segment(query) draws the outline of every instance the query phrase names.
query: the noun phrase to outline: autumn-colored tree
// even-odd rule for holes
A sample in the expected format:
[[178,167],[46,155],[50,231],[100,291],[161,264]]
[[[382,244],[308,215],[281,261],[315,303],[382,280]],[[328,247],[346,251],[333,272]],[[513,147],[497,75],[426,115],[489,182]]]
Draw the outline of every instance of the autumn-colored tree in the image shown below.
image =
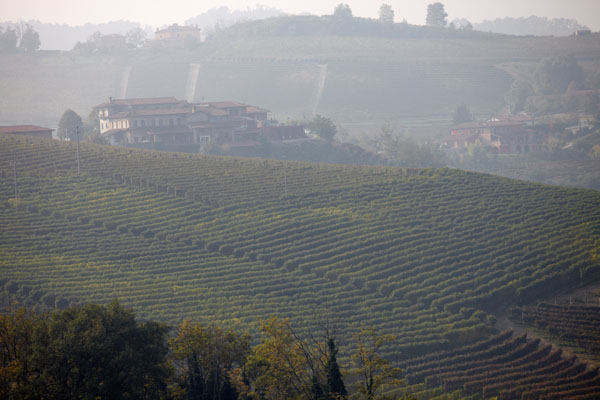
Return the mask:
[[382,393],[387,389],[398,385],[402,382],[399,377],[402,371],[398,368],[390,366],[388,361],[378,354],[383,346],[394,341],[395,335],[388,335],[378,334],[374,328],[367,328],[363,325],[360,331],[353,336],[356,343],[356,352],[352,355],[352,359],[355,363],[356,367],[353,371],[357,378],[356,386],[358,398],[368,400],[383,399],[384,397]]
[[310,367],[301,346],[294,336],[288,319],[280,319],[275,316],[261,322],[261,330],[262,336],[261,343],[254,348],[254,353],[249,357],[248,368],[253,379],[256,391],[262,394],[265,399],[272,400],[286,399],[293,400],[298,400],[311,398],[313,380],[309,371]]
[[247,391],[244,385],[241,372],[250,349],[250,338],[248,334],[239,334],[231,329],[226,329],[215,326],[206,326],[186,320],[179,327],[176,337],[171,340],[173,356],[180,373],[179,385],[187,394],[187,399],[199,399],[222,400],[237,399],[239,394]]

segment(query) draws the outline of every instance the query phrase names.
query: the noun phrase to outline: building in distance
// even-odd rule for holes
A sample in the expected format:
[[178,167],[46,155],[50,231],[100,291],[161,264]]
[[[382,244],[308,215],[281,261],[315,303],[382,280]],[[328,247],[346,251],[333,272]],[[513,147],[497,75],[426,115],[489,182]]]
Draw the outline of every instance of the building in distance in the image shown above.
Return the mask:
[[12,126],[0,126],[0,134],[9,134],[26,136],[43,138],[52,139],[52,133],[54,129],[47,128],[34,125],[14,125]]
[[164,29],[157,29],[155,33],[155,40],[160,41],[168,41],[193,40],[200,42],[201,38],[200,29],[196,26],[181,26],[177,24],[173,24],[168,27]]
[[[120,145],[167,149],[187,147],[188,151],[196,147],[211,145],[256,145],[263,136],[268,124],[268,110],[259,107],[233,101],[225,101],[194,103],[172,97],[154,98],[112,99],[93,107],[98,116],[100,133],[113,145]],[[268,130],[268,139],[282,140],[290,136],[299,137],[299,133],[284,127],[270,126]]]

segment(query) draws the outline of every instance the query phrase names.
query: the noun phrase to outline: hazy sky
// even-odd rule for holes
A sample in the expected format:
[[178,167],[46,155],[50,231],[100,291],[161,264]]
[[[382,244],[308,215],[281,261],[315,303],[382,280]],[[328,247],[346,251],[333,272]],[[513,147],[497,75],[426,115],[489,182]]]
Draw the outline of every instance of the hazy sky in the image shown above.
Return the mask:
[[[318,15],[331,14],[335,6],[341,2],[349,4],[355,16],[376,17],[379,5],[383,2],[391,5],[395,11],[397,21],[404,19],[413,24],[424,24],[427,5],[437,0],[387,0],[379,1],[355,0],[182,0],[0,0],[0,21],[11,21],[37,19],[43,22],[55,22],[79,25],[89,22],[97,23],[115,20],[130,20],[155,27],[175,23],[180,23],[209,9],[226,5],[231,9],[244,9],[259,4],[274,7],[293,14],[307,12]],[[507,16],[516,17],[535,15],[551,18],[573,18],[595,31],[600,31],[600,0],[442,0],[450,19],[465,18],[473,22]]]

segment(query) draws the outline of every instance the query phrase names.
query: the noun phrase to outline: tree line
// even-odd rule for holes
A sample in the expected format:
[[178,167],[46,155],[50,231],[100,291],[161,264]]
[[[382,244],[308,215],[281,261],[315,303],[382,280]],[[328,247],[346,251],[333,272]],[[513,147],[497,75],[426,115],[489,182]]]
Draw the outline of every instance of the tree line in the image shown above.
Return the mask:
[[38,50],[41,44],[38,32],[33,29],[30,25],[26,24],[23,26],[15,26],[17,27],[8,26],[4,27],[0,26],[0,53],[7,52],[32,52]]
[[394,336],[378,334],[375,330],[364,327],[353,336],[356,350],[351,358],[353,366],[347,372],[351,386],[347,388],[337,359],[338,343],[335,330],[327,319],[317,324],[321,329],[295,329],[289,320],[275,317],[260,321],[260,343],[253,345],[249,333],[239,333],[231,328],[185,320],[175,330],[157,321],[137,321],[133,312],[113,301],[106,306],[89,304],[38,314],[22,308],[0,315],[0,399],[38,398],[54,399],[75,398],[146,399],[292,399],[337,400],[350,398],[363,399],[386,399],[385,393],[400,384],[400,371],[379,355],[380,348],[393,342]]

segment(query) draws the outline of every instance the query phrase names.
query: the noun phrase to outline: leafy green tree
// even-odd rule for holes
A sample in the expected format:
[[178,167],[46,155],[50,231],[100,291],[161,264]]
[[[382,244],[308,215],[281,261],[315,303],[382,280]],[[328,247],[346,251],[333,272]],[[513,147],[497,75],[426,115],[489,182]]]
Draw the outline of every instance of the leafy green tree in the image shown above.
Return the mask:
[[58,126],[57,133],[58,137],[64,140],[68,138],[68,139],[72,140],[76,139],[76,129],[80,129],[79,130],[80,135],[83,135],[84,130],[83,123],[81,117],[77,113],[70,109],[67,109],[60,118]]
[[166,395],[167,383],[172,372],[167,359],[168,348],[167,335],[168,329],[165,325],[153,322],[137,323],[133,312],[123,309],[116,300],[107,306],[89,305],[69,308],[46,315],[38,316],[19,310],[12,315],[0,317],[0,383],[11,382],[7,385],[0,384],[1,398],[36,398],[63,399],[81,398],[140,399],[157,398]]
[[37,368],[41,373],[41,378],[48,398],[110,398],[114,399],[141,398],[156,398],[166,393],[166,383],[171,371],[166,357],[168,352],[167,334],[168,329],[165,325],[153,322],[137,323],[133,312],[126,310],[114,300],[109,306],[88,305],[70,308],[52,314],[47,325],[47,330],[37,337],[39,348],[35,359]]
[[515,80],[511,85],[509,89],[505,95],[505,101],[508,106],[511,113],[516,114],[524,109],[527,98],[535,93],[530,83],[525,81]]
[[320,115],[316,115],[307,125],[308,129],[316,134],[323,139],[328,141],[332,141],[337,132],[337,127],[330,118],[324,117]]
[[456,108],[453,115],[453,123],[456,125],[467,122],[471,122],[473,118],[470,110],[465,104],[461,104],[456,107]]
[[385,395],[381,394],[387,389],[397,386],[402,382],[399,377],[402,371],[398,368],[390,366],[388,361],[378,354],[383,346],[392,342],[395,340],[395,336],[378,334],[374,328],[367,328],[363,325],[360,331],[353,336],[356,343],[356,352],[351,356],[356,365],[354,373],[357,377],[356,387],[359,398],[367,400],[383,399]]
[[37,375],[31,366],[36,329],[42,324],[45,317],[37,315],[24,309],[20,308],[6,315],[0,315],[0,398],[4,399],[17,398],[25,398],[34,396],[35,392],[34,388],[37,381]]
[[241,369],[245,364],[250,348],[250,338],[248,334],[238,334],[230,329],[223,329],[215,326],[207,327],[186,320],[180,326],[176,337],[171,340],[171,344],[174,358],[183,372],[179,380],[179,384],[187,393],[187,399],[203,399],[220,400],[237,399],[238,393],[244,388],[237,388],[236,383],[241,375]]
[[30,25],[26,24],[24,29],[22,30],[19,45],[19,49],[20,49],[26,52],[32,52],[38,50],[41,44],[38,32],[35,31]]
[[392,8],[389,4],[383,4],[380,5],[379,12],[379,21],[383,23],[387,23],[392,24],[394,23],[394,12]]
[[542,60],[534,73],[534,83],[536,91],[541,94],[564,93],[573,81],[576,85],[580,84],[583,79],[583,71],[574,56],[561,56],[553,58],[549,58]]
[[448,24],[446,19],[448,15],[445,11],[444,5],[439,2],[428,5],[427,10],[426,24],[429,26],[440,27],[444,27]]

